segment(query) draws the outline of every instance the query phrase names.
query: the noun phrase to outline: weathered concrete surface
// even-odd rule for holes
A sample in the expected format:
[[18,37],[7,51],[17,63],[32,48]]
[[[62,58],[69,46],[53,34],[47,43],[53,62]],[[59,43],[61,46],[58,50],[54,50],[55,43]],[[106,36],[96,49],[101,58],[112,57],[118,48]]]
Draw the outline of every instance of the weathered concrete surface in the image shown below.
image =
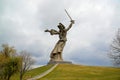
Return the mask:
[[47,64],[72,64],[72,62],[68,61],[51,61]]

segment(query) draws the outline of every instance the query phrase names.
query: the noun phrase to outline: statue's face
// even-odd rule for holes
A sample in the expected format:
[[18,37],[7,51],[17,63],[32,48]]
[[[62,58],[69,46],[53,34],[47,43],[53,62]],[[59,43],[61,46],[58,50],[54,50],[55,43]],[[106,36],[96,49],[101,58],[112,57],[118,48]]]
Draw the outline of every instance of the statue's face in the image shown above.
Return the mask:
[[59,22],[58,28],[61,30],[65,29],[65,27],[60,23]]

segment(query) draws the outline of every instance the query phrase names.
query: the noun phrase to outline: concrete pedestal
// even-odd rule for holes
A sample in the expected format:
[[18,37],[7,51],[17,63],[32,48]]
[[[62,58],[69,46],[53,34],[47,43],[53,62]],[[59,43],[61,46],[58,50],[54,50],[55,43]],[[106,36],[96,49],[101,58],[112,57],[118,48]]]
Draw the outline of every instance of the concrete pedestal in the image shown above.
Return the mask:
[[48,64],[72,64],[72,62],[68,61],[52,61],[48,62]]

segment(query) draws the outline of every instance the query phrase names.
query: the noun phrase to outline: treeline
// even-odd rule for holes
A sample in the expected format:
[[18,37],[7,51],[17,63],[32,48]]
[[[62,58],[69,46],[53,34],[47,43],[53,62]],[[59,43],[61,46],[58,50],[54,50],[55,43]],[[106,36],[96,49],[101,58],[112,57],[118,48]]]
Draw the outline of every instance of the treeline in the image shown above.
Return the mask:
[[26,72],[31,66],[32,65],[33,65],[35,61],[34,61],[30,55],[31,54],[26,51],[22,51],[18,53],[17,54],[17,50],[13,47],[8,45],[9,44],[4,44],[0,47],[2,47],[2,50],[0,52],[0,80],[10,80],[11,76],[15,75],[14,74],[19,72],[21,74],[19,76],[20,80],[22,80],[23,76]]
[[109,57],[111,58],[113,65],[118,66],[116,67],[120,67],[120,28],[119,28],[114,39],[113,38],[113,42],[111,43]]

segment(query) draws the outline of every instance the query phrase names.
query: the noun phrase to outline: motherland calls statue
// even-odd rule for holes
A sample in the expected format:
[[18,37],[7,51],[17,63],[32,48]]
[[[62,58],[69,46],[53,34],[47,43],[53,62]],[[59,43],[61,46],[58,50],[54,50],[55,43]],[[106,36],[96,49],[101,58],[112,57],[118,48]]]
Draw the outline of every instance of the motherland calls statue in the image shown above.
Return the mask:
[[[65,26],[62,23],[59,23],[59,25],[57,26],[59,28],[59,31],[55,30],[54,29],[48,30],[49,29],[45,30],[45,32],[49,32],[51,35],[59,35],[59,39],[58,42],[56,44],[53,50],[52,51],[50,56],[50,62],[55,62],[56,61],[57,62],[63,61],[62,54],[65,45],[67,40],[67,37],[66,36],[67,36],[67,31],[69,31],[70,28],[72,27],[73,24],[74,24],[74,20],[71,19],[71,17],[70,18],[71,19],[70,23],[71,22],[70,25],[66,29]],[[68,13],[67,13],[68,14]],[[69,16],[69,15],[68,16]]]

